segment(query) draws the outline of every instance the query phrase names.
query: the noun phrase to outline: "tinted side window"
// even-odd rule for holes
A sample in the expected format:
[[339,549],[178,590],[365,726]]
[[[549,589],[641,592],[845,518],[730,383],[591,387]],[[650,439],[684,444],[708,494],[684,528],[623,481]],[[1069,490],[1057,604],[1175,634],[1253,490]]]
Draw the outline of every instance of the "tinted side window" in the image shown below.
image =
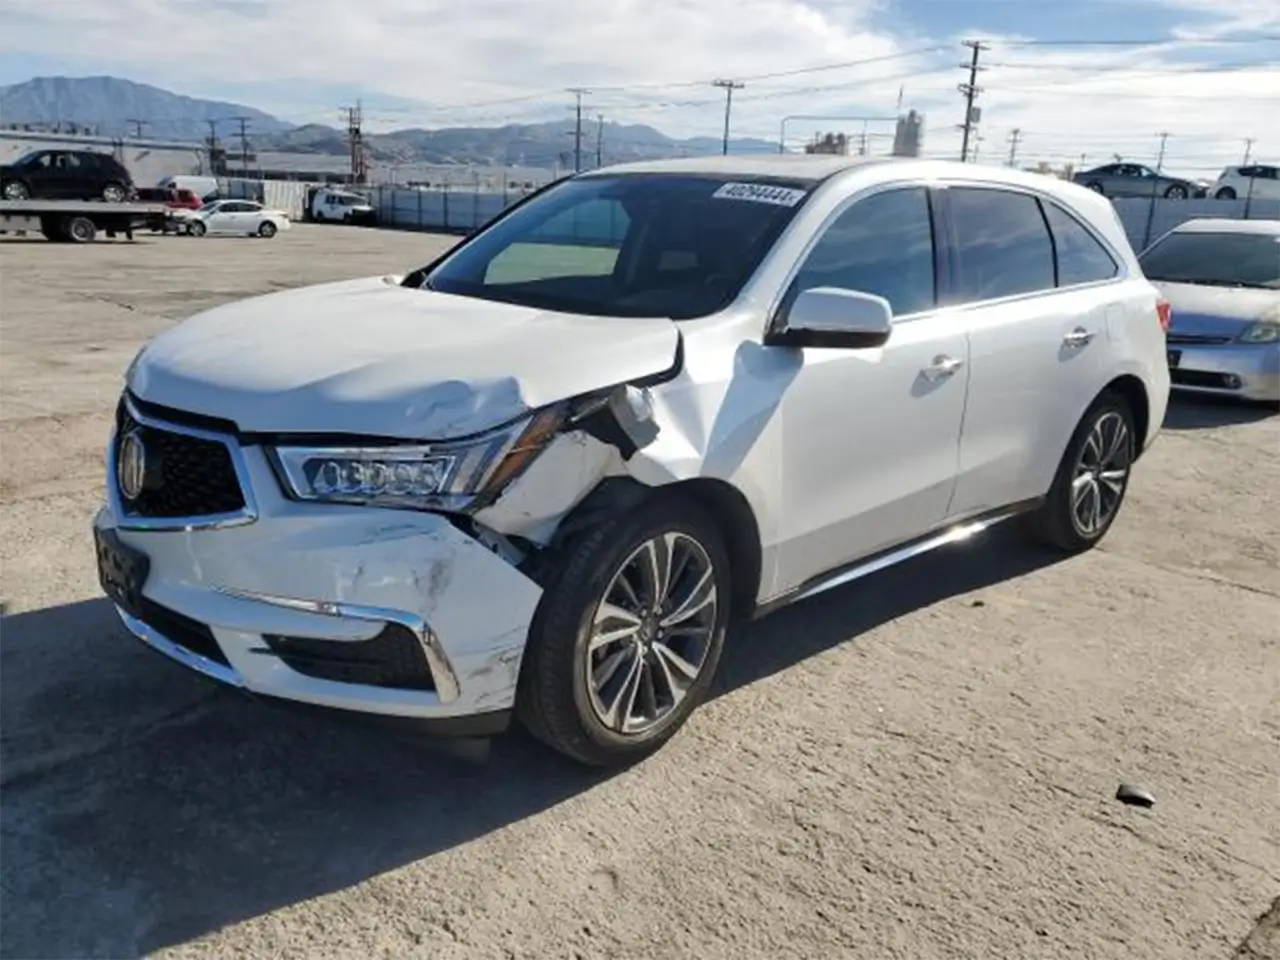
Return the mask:
[[956,236],[959,271],[957,290],[959,303],[992,299],[1055,288],[1055,262],[1050,236],[1037,200],[1032,196],[991,189],[952,188],[947,191]]
[[886,191],[854,203],[832,223],[805,260],[789,292],[792,297],[806,289],[827,286],[851,289],[887,298],[895,315],[907,315],[927,310],[936,306],[933,233],[927,191],[923,187]]
[[1043,206],[1054,240],[1057,254],[1058,286],[1062,287],[1105,280],[1114,277],[1118,272],[1118,265],[1107,250],[1073,217],[1054,204],[1045,202]]

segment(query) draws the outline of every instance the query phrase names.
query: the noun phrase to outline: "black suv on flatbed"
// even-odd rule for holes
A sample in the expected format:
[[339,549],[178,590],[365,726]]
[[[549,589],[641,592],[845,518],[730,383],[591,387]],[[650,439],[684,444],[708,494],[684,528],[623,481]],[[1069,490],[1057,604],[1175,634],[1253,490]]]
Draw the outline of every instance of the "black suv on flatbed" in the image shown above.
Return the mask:
[[12,164],[0,166],[0,198],[7,200],[46,199],[80,200],[101,199],[110,202],[122,202],[130,199],[134,192],[133,181],[127,169],[113,155],[91,151],[39,150],[26,155]]

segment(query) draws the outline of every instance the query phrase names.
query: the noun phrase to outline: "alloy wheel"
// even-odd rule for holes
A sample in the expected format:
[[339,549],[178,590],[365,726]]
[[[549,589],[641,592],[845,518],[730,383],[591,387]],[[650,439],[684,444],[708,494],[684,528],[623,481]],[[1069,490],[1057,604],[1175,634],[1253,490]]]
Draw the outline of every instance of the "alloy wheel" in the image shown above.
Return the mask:
[[1125,492],[1133,459],[1133,439],[1125,418],[1115,410],[1108,410],[1096,420],[1080,450],[1073,474],[1071,493],[1071,517],[1073,525],[1081,536],[1091,539],[1098,537],[1114,517]]
[[714,566],[706,549],[693,536],[669,531],[645,541],[628,556],[615,573],[596,608],[585,653],[587,694],[594,714],[605,727],[619,735],[639,735],[653,728],[678,707],[702,672],[716,630],[718,601]]
[[28,191],[24,184],[17,182],[12,182],[5,185],[4,190],[4,198],[10,200],[24,200],[28,198]]

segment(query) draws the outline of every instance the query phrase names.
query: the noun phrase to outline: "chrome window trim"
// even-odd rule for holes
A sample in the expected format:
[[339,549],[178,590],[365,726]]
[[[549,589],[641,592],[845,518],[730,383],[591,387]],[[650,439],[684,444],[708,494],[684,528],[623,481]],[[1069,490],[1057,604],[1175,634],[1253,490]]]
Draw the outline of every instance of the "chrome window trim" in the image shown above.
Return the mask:
[[[420,645],[435,684],[435,694],[441,704],[453,703],[460,696],[460,686],[456,673],[438,637],[424,618],[409,612],[337,601],[299,599],[226,587],[216,587],[217,592],[238,599],[268,604],[286,609],[332,617],[380,623],[391,623],[404,627],[414,634]],[[349,641],[356,644],[363,641]]]
[[116,430],[112,431],[106,454],[107,477],[106,486],[108,503],[120,529],[154,531],[189,531],[219,529],[244,525],[257,521],[259,514],[248,472],[238,445],[234,439],[224,434],[161,420],[141,413],[126,394],[124,401],[127,412],[138,424],[155,429],[185,435],[192,438],[221,443],[227,450],[246,505],[237,511],[195,516],[171,517],[143,517],[129,513],[118,490],[116,447]]

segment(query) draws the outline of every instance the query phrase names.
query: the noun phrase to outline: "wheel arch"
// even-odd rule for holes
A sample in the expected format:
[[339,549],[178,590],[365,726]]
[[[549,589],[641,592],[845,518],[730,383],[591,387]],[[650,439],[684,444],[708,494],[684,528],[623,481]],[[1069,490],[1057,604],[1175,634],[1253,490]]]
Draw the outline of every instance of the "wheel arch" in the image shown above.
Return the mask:
[[724,538],[724,545],[729,557],[732,587],[731,612],[734,617],[747,618],[754,612],[761,585],[763,554],[757,518],[746,496],[727,481],[707,476],[678,480],[659,486],[650,486],[630,477],[609,477],[600,482],[559,524],[550,546],[554,549],[606,518],[632,509],[652,496],[686,496],[711,515]]
[[1136,446],[1135,460],[1141,457],[1146,448],[1150,423],[1150,402],[1145,384],[1140,378],[1132,374],[1122,374],[1109,382],[1099,394],[1114,393],[1122,397],[1129,406],[1134,418],[1134,429],[1138,439]]

